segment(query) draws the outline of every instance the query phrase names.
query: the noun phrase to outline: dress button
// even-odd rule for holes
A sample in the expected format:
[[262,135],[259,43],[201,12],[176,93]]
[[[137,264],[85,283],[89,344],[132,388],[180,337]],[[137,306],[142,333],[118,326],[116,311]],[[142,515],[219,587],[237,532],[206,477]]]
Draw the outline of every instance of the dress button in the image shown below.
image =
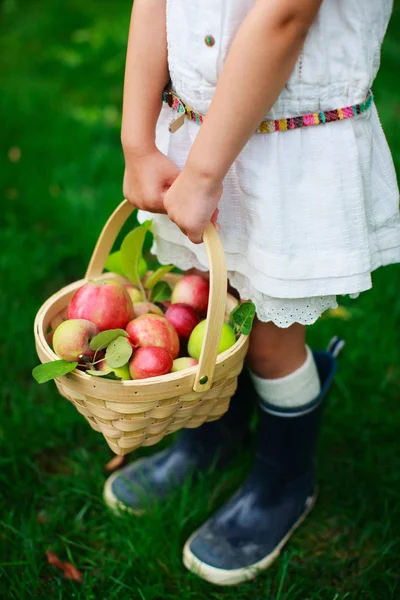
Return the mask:
[[214,46],[215,42],[215,38],[213,36],[209,35],[207,35],[204,40],[206,45],[210,47]]

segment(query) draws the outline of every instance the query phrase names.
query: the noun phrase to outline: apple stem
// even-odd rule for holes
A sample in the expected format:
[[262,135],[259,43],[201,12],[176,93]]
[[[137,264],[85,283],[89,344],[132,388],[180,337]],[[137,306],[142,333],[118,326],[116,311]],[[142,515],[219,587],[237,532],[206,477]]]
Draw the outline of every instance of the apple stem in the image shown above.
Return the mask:
[[103,358],[100,359],[96,361],[95,359],[91,364],[91,366],[93,366],[103,361],[105,359]]

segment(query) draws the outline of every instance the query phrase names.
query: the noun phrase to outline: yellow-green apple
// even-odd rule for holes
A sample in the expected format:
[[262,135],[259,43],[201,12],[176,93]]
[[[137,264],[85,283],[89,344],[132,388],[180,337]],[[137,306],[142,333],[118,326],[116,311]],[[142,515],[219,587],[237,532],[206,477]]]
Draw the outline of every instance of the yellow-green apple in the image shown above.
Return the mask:
[[55,330],[53,338],[53,345],[54,351],[60,358],[69,362],[79,361],[79,357],[82,355],[90,357],[94,357],[94,352],[90,347],[91,340],[100,332],[94,323],[85,319],[70,319],[61,323]]
[[129,367],[128,364],[125,365],[121,367],[116,368],[112,368],[107,365],[106,360],[103,360],[96,365],[96,369],[102,372],[107,373],[111,371],[112,372],[123,380],[129,380],[131,379],[129,371]]
[[171,298],[171,304],[182,303],[190,305],[202,316],[206,314],[208,305],[209,287],[209,281],[198,275],[185,275],[174,287]]
[[163,375],[168,373],[172,370],[173,361],[169,352],[163,348],[158,346],[146,346],[138,349],[135,353],[129,364],[129,371],[132,379],[143,379]]
[[141,302],[143,299],[142,295],[140,291],[137,287],[130,283],[129,284],[125,284],[125,289],[127,290],[133,304],[139,302]]
[[167,310],[164,317],[172,324],[177,332],[179,337],[184,340],[188,340],[195,326],[199,323],[200,319],[195,309],[190,305],[182,303],[171,304],[171,305]]
[[[203,320],[193,330],[189,339],[188,346],[188,352],[191,357],[199,360],[205,332],[206,324],[207,320]],[[236,341],[235,334],[233,330],[228,324],[224,323],[222,329],[218,353],[219,354],[233,346]]]
[[190,368],[195,366],[199,363],[196,359],[189,357],[180,357],[182,358],[178,358],[173,361],[172,372],[175,372]]
[[147,314],[151,313],[156,314],[163,315],[163,311],[158,306],[153,303],[149,302],[137,302],[133,304],[133,308],[134,318]]
[[149,313],[136,318],[128,323],[126,330],[131,341],[134,344],[141,347],[150,346],[155,346],[162,347],[171,354],[173,360],[177,357],[179,352],[179,338],[176,331],[163,315]]
[[133,318],[133,307],[131,299],[125,287],[116,280],[105,280],[103,281],[90,281],[82,286],[73,296],[68,307],[67,315],[69,319],[81,318],[90,320],[94,323],[100,331],[111,329],[125,328],[126,324]]

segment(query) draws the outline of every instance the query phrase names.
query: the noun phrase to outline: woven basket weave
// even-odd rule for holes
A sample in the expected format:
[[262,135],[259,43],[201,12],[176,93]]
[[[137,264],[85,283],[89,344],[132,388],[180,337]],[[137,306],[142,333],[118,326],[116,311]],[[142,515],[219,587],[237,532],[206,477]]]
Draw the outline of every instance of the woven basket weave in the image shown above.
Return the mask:
[[[217,355],[221,329],[226,316],[238,302],[227,293],[227,277],[224,253],[219,237],[214,227],[210,224],[203,235],[210,267],[210,290],[207,323],[199,364],[195,367],[159,377],[134,381],[116,381],[92,377],[77,369],[55,380],[59,393],[72,402],[77,409],[87,420],[93,429],[102,433],[111,449],[118,455],[124,455],[141,446],[149,446],[157,443],[166,435],[184,427],[195,428],[207,421],[216,420],[228,410],[230,399],[237,387],[237,377],[242,369],[248,345],[248,338],[242,334],[230,349]],[[132,205],[124,200],[109,218],[97,242],[84,279],[63,288],[44,303],[37,314],[34,326],[37,353],[43,364],[58,358],[51,348],[52,332],[66,317],[67,306],[74,293],[89,280],[109,279],[118,276],[103,272],[105,261],[121,228],[133,210]],[[180,279],[180,275],[169,274],[164,278],[173,284]]]

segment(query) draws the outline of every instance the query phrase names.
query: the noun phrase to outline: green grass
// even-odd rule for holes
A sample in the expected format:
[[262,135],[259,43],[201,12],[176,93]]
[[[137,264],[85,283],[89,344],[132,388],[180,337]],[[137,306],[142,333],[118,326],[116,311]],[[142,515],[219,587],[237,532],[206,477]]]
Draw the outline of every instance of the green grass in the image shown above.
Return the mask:
[[[355,301],[343,300],[350,311],[350,320],[324,319],[310,330],[309,341],[315,347],[324,346],[334,332],[348,340],[326,415],[320,447],[320,500],[305,526],[296,534],[278,562],[256,581],[231,589],[218,589],[187,573],[181,563],[181,547],[188,536],[238,484],[250,456],[225,473],[212,472],[195,485],[189,485],[150,515],[137,519],[126,516],[117,519],[105,510],[101,497],[104,476],[103,467],[112,455],[104,441],[65,400],[58,396],[53,384],[39,386],[32,381],[31,368],[38,363],[33,343],[32,322],[40,304],[63,285],[81,277],[102,224],[121,197],[123,163],[119,140],[119,124],[124,55],[130,8],[129,0],[108,2],[45,0],[0,2],[1,145],[0,278],[1,367],[0,472],[0,599],[164,600],[171,599],[380,600],[400,598],[400,470],[399,437],[400,354],[398,335],[400,324],[399,267],[389,267],[374,274],[374,289]],[[400,9],[398,1],[384,49],[382,70],[375,86],[376,99],[397,167],[400,167],[400,87],[398,77],[400,58]],[[53,549],[63,561],[72,561],[84,574],[83,584],[71,582],[46,562],[45,550]],[[154,450],[138,451],[137,456]]]

